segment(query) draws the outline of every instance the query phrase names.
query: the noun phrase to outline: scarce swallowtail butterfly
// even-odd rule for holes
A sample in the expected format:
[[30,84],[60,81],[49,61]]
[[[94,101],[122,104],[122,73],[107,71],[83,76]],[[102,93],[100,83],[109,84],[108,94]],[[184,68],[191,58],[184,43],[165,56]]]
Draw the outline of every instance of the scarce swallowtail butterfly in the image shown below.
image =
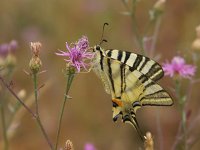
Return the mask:
[[164,76],[164,72],[161,66],[155,61],[145,56],[125,51],[114,49],[109,49],[105,50],[98,45],[93,48],[95,55],[93,62],[93,70],[101,80],[105,89],[106,93],[110,94],[112,98],[112,102],[113,120],[116,121],[121,115],[123,122],[129,123],[135,128],[142,139],[143,137],[136,118],[136,111],[143,106],[170,106],[174,103],[170,95],[156,82]]

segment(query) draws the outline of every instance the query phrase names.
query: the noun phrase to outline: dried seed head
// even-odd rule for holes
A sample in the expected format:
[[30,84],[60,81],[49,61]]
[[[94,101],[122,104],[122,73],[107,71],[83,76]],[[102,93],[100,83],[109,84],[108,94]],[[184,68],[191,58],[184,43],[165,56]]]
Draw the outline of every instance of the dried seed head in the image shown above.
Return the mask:
[[30,44],[33,55],[29,63],[30,70],[31,70],[33,74],[37,74],[39,71],[42,65],[42,63],[39,57],[39,53],[42,45],[40,42],[31,42],[31,44]]
[[73,145],[73,143],[69,140],[67,140],[65,144],[65,148],[63,149],[68,150],[74,150]]
[[30,45],[32,51],[34,56],[38,57],[39,55],[40,50],[42,46],[43,45],[39,42],[31,42]]
[[154,150],[154,144],[152,134],[149,132],[147,132],[145,137],[145,141],[144,144],[145,150]]
[[158,0],[154,5],[154,9],[157,11],[162,12],[164,11],[165,7],[166,0]]

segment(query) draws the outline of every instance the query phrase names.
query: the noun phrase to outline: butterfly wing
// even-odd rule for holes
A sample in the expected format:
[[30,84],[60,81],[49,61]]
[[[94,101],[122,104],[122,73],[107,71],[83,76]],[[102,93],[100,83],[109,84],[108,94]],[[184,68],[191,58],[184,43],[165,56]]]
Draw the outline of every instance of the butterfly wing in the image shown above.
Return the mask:
[[109,94],[111,94],[110,89],[110,87],[108,83],[107,77],[103,71],[99,68],[98,67],[99,66],[94,67],[93,71],[95,72],[95,73],[100,79],[101,80],[106,93]]
[[[138,125],[136,118],[136,110],[142,106],[149,105],[154,105],[165,106],[172,105],[173,102],[169,94],[159,85],[154,83],[163,76],[163,72],[161,66],[155,62],[149,59],[149,65],[151,64],[151,67],[147,66],[147,61],[145,64],[146,57],[142,56],[143,64],[141,60],[139,64],[138,57],[132,57],[132,55],[138,55],[133,53],[129,54],[130,53],[121,52],[125,54],[119,57],[121,57],[121,62],[117,53],[115,55],[113,49],[111,55],[107,57],[103,57],[102,63],[103,67],[101,67],[103,70],[104,76],[107,81],[111,91],[113,107],[113,119],[115,122],[120,115],[124,122],[130,123],[134,126],[141,137],[141,132]],[[122,58],[128,57],[124,55],[130,55],[128,60]],[[141,57],[141,55],[137,56]],[[139,65],[137,66],[133,64]]]

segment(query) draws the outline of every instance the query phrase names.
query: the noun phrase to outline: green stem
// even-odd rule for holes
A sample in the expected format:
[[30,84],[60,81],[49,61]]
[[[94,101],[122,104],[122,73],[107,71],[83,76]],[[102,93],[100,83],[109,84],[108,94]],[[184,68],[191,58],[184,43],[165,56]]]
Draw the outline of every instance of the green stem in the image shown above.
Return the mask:
[[37,86],[37,74],[33,74],[34,90],[35,99],[36,109],[36,115],[39,116],[38,105],[38,94],[37,89],[38,91]]
[[135,35],[135,37],[136,39],[142,54],[145,54],[144,47],[143,46],[143,42],[142,38],[139,33],[139,29],[137,23],[135,14],[136,8],[136,2],[137,4],[136,0],[133,0],[133,4],[131,12],[132,25],[133,31]]
[[187,135],[186,130],[186,119],[185,104],[185,99],[181,94],[181,83],[179,79],[178,79],[175,81],[176,85],[176,93],[177,97],[179,100],[179,104],[181,115],[181,126],[183,134],[183,140],[182,138],[183,144],[184,150],[186,147],[186,139],[187,141],[186,133]]
[[68,98],[68,93],[70,89],[74,76],[74,74],[69,74],[67,78],[67,81],[65,93],[63,102],[61,106],[61,109],[59,115],[59,120],[57,132],[56,139],[55,147],[54,150],[57,150],[59,138],[61,129],[61,125],[64,112],[64,108],[65,108],[66,101]]
[[47,134],[41,122],[38,109],[38,96],[37,81],[37,74],[33,74],[34,89],[35,100],[36,106],[36,117],[35,118],[40,129],[46,140],[48,144],[51,149],[52,150],[53,150],[53,147]]
[[5,116],[4,109],[2,104],[0,104],[0,110],[1,116],[2,128],[3,134],[4,146],[4,150],[8,150],[8,144],[9,146],[8,141],[7,132],[6,127]]

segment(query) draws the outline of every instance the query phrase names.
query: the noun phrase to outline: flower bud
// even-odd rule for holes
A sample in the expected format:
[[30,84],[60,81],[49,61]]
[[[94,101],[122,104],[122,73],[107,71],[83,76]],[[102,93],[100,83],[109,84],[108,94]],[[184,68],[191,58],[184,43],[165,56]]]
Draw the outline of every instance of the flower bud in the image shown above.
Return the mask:
[[145,137],[145,141],[144,144],[145,150],[154,150],[154,143],[152,135],[150,132],[147,132]]
[[192,44],[192,48],[193,50],[197,50],[200,51],[200,38],[198,38],[194,40]]
[[26,91],[23,89],[19,91],[18,94],[17,94],[20,99],[21,99],[25,98],[26,94]]
[[42,63],[39,57],[32,57],[29,63],[29,67],[33,74],[37,74],[39,71],[42,65]]
[[196,27],[196,30],[197,38],[200,38],[200,25]]
[[11,40],[9,44],[10,52],[13,52],[17,49],[18,45],[17,41],[16,40],[12,40],[12,42]]
[[39,71],[42,65],[42,63],[39,57],[39,53],[42,45],[41,44],[40,42],[31,42],[30,46],[32,51],[33,55],[29,63],[29,67],[33,74],[37,74]]
[[16,62],[16,57],[11,53],[9,53],[6,58],[5,61],[5,65],[9,68],[11,69],[15,67],[17,60]]
[[65,150],[74,150],[73,145],[73,143],[69,140],[67,140],[65,146]]

